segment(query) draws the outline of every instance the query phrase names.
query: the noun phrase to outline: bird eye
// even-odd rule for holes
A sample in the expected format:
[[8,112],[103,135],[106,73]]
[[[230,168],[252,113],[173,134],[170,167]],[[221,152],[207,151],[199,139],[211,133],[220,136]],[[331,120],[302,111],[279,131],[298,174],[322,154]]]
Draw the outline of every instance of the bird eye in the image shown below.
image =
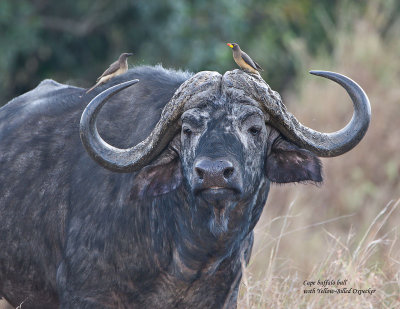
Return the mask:
[[183,133],[188,137],[190,137],[192,133],[192,132],[188,127],[184,127],[186,128],[183,128]]
[[254,136],[260,135],[259,134],[261,131],[261,127],[257,126],[253,126],[249,128],[248,131],[248,132]]

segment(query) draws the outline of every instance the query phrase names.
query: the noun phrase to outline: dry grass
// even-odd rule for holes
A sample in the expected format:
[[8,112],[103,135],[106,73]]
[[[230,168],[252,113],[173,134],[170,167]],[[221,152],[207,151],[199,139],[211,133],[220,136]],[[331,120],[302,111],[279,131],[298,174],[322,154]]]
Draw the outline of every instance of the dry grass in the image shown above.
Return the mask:
[[[400,308],[400,253],[399,236],[400,209],[395,210],[399,203],[400,191],[400,20],[390,18],[394,2],[390,0],[370,0],[366,12],[353,11],[350,1],[342,1],[341,20],[336,26],[330,25],[327,33],[334,44],[333,58],[322,51],[312,60],[304,50],[301,40],[290,43],[299,56],[299,69],[303,72],[292,91],[282,96],[292,113],[308,126],[323,131],[333,131],[342,127],[351,119],[352,107],[346,93],[331,82],[304,74],[311,69],[320,69],[340,72],[356,80],[364,89],[370,98],[372,110],[372,121],[366,136],[356,148],[343,156],[323,160],[325,180],[323,186],[301,185],[276,186],[272,188],[262,219],[256,228],[256,240],[251,261],[244,273],[240,293],[239,308]],[[304,280],[315,281],[319,280],[347,280],[346,288],[358,289],[373,288],[377,291],[371,295],[345,294],[305,294]]]
[[[262,274],[258,273],[251,263],[244,271],[240,293],[239,308],[379,308],[400,308],[400,275],[399,271],[400,261],[393,254],[394,249],[399,243],[395,229],[390,233],[377,237],[400,204],[400,198],[396,203],[390,202],[375,218],[359,242],[354,244],[354,231],[350,231],[345,239],[336,236],[327,230],[322,228],[326,236],[326,244],[323,249],[323,257],[307,274],[301,269],[293,268],[293,261],[288,257],[284,257],[280,245],[283,239],[298,231],[289,229],[289,221],[295,220],[293,202],[288,208],[287,214],[282,217],[282,227],[278,236],[266,243],[269,249],[261,248],[255,252],[252,260],[261,258],[269,251],[269,256],[264,256],[267,266]],[[377,252],[383,250],[387,252],[387,264],[381,265],[373,260]],[[258,237],[263,237],[257,228],[256,233]],[[319,222],[317,226],[322,226],[328,222]],[[304,228],[306,229],[313,228],[315,224]],[[342,290],[338,293],[338,289]]]

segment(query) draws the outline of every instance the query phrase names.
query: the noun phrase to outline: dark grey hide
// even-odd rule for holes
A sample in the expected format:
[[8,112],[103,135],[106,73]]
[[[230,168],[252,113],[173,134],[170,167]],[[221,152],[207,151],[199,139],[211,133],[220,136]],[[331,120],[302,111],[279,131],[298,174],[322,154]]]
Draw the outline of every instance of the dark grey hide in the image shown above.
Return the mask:
[[194,81],[185,83],[185,110],[180,119],[181,130],[149,165],[134,173],[115,173],[102,168],[89,158],[79,139],[79,120],[85,105],[99,92],[115,84],[136,78],[141,81],[112,97],[100,113],[98,124],[100,135],[112,145],[123,148],[137,144],[148,136],[160,117],[161,110],[182,83],[190,78],[190,74],[168,70],[158,67],[137,67],[85,96],[84,89],[59,84],[52,81],[44,81],[35,89],[15,99],[0,109],[0,294],[15,306],[24,301],[24,308],[235,308],[241,274],[241,260],[249,261],[253,241],[253,229],[259,218],[267,198],[270,182],[322,181],[320,163],[316,156],[286,140],[269,122],[257,103],[258,98],[280,101],[279,95],[265,84],[263,89],[246,86],[247,74],[239,70],[228,72],[223,76],[215,72],[200,72]]

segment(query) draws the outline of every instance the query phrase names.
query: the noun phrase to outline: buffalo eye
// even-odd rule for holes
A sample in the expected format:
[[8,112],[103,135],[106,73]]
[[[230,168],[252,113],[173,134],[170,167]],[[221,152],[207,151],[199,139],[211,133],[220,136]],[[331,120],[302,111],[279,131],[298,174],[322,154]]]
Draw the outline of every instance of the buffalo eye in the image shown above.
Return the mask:
[[256,136],[258,136],[259,135],[261,131],[261,127],[257,126],[253,126],[249,128],[248,131],[251,135]]
[[190,128],[186,127],[183,128],[183,134],[184,132],[185,136],[190,137],[192,133],[192,130]]

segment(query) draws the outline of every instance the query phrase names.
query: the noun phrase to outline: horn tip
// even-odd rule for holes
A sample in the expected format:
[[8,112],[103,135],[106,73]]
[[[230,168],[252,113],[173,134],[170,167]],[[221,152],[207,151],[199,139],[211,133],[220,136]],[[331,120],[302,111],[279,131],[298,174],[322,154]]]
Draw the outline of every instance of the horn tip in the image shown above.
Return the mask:
[[309,73],[313,75],[321,76],[325,74],[323,73],[330,73],[329,71],[315,70],[310,70]]
[[139,82],[139,79],[135,79],[127,81],[126,81],[109,88],[110,89],[116,89],[117,91],[118,92],[135,84]]
[[126,84],[132,85],[138,83],[139,81],[139,79],[132,79],[134,80],[127,81]]

